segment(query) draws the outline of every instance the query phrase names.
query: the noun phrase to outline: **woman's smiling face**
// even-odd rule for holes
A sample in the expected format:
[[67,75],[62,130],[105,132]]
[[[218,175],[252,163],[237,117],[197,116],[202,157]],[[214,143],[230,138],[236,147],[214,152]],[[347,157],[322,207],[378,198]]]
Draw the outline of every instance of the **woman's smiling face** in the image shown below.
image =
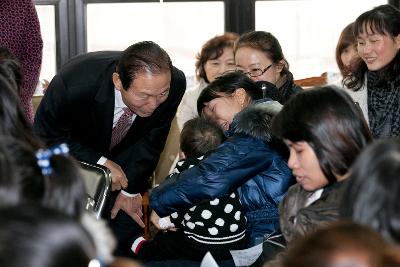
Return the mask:
[[359,55],[366,64],[369,70],[374,71],[380,70],[391,62],[395,57],[399,51],[400,47],[400,33],[398,36],[392,37],[388,34],[382,34],[372,31],[370,27],[366,27],[365,26],[366,30],[360,33],[357,37],[357,50]]

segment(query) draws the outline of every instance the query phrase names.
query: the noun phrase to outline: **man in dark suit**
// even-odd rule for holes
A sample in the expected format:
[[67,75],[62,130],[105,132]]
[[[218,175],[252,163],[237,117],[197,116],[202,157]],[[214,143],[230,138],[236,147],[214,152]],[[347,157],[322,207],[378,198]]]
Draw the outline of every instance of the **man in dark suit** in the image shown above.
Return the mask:
[[148,180],[155,168],[165,143],[172,120],[186,88],[186,83],[184,73],[172,66],[169,56],[163,49],[153,42],[141,42],[128,47],[124,52],[95,52],[76,57],[66,64],[52,80],[35,116],[34,132],[49,145],[65,142],[69,145],[71,153],[79,160],[104,165],[110,169],[112,177],[112,193],[107,204],[105,215],[118,240],[117,255],[126,255],[130,253],[131,239],[142,233],[144,225],[141,219],[141,211],[142,199],[140,193],[147,189]]

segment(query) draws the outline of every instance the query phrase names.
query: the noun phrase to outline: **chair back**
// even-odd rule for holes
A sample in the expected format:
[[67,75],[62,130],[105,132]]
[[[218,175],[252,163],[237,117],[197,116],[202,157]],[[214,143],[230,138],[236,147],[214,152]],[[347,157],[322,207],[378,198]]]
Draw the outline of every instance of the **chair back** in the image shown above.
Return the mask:
[[96,216],[96,218],[100,218],[104,208],[106,200],[111,189],[111,173],[109,169],[101,165],[95,164],[91,164],[84,162],[80,162],[81,168],[88,197],[86,205],[86,210],[94,212]]
[[327,73],[325,72],[320,75],[322,76],[310,77],[302,79],[294,80],[294,83],[303,88],[310,88],[318,86],[322,86],[326,85],[328,81],[327,78]]

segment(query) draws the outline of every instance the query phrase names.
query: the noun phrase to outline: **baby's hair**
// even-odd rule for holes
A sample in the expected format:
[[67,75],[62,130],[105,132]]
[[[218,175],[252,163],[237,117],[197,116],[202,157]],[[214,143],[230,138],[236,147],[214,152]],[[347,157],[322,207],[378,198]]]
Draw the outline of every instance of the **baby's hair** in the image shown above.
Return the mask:
[[192,157],[199,156],[203,155],[212,150],[218,147],[225,139],[224,133],[220,127],[214,123],[204,118],[196,117],[186,122],[183,127],[180,138],[180,146],[182,151],[186,157]]

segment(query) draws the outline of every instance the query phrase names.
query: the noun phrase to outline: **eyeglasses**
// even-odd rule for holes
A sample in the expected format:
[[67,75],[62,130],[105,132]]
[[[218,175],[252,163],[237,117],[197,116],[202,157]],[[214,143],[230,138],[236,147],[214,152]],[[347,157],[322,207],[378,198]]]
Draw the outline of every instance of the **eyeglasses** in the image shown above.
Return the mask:
[[270,65],[263,69],[253,69],[247,72],[245,72],[241,70],[236,70],[241,72],[242,72],[242,73],[251,77],[257,77],[262,75],[267,71],[268,71],[269,68],[272,67],[273,64],[270,64]]

